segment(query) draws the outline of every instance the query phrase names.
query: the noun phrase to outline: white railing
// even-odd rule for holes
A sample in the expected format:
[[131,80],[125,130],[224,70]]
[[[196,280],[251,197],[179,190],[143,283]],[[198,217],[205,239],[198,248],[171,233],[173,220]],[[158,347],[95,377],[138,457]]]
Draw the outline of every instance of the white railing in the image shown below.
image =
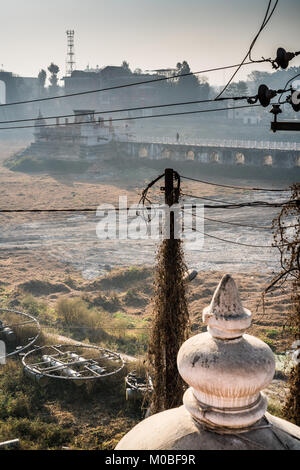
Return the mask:
[[178,140],[167,137],[160,138],[156,137],[145,137],[133,136],[130,140],[131,142],[150,143],[160,144],[179,145],[189,145],[205,147],[218,147],[241,148],[245,148],[264,149],[269,150],[273,149],[284,150],[292,150],[296,151],[300,150],[300,143],[294,142],[271,142],[267,141],[235,140],[223,140],[201,139],[190,139],[183,137]]

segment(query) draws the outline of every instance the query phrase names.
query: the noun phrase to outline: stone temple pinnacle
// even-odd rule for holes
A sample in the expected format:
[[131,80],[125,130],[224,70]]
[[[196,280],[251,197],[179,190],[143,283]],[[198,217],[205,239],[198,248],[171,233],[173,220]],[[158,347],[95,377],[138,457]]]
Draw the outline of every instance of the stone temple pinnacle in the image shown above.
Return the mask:
[[267,398],[261,391],[271,383],[275,370],[274,354],[267,344],[255,337],[244,333],[251,324],[251,312],[242,305],[237,287],[232,277],[227,274],[222,279],[215,292],[210,305],[203,310],[203,320],[207,327],[207,332],[198,334],[188,339],[180,348],[177,359],[179,373],[189,386],[183,397],[183,406],[152,415],[133,428],[118,444],[116,450],[160,450],[245,450],[262,449],[266,450],[287,449],[300,449],[300,428],[284,420],[267,413]]

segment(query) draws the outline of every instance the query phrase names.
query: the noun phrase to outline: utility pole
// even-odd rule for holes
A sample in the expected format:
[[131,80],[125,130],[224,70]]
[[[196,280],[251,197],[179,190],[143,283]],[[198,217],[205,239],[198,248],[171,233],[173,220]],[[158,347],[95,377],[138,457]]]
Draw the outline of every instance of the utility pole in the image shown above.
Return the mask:
[[[157,259],[157,266],[154,285],[155,289],[153,322],[149,340],[149,349],[148,356],[154,389],[151,400],[151,409],[153,413],[182,405],[182,397],[184,390],[184,384],[177,370],[177,354],[182,343],[186,340],[188,335],[189,321],[186,293],[186,284],[185,280],[186,270],[182,247],[182,242],[175,234],[175,211],[170,210],[170,217],[166,217],[166,234],[159,248]],[[165,204],[170,208],[179,202],[180,186],[180,177],[173,169],[167,168],[165,172],[165,185],[163,189],[165,196]]]
[[[179,202],[179,177],[177,173],[172,169],[168,168],[169,169],[165,169],[165,185],[164,189],[165,193],[165,204],[171,207]],[[174,240],[175,221],[174,216],[174,211],[170,211],[170,221],[169,234],[170,240]],[[174,180],[176,176],[178,183],[177,187],[174,188]]]

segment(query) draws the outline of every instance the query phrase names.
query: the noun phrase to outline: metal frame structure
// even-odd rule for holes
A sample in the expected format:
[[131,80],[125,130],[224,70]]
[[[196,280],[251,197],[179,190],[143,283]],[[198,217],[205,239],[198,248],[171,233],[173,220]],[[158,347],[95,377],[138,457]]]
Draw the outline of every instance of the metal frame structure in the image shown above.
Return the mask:
[[0,361],[7,358],[17,354],[21,353],[34,344],[37,340],[41,332],[41,328],[40,324],[37,319],[33,316],[29,314],[19,311],[11,309],[0,308],[0,321],[1,319],[1,313],[4,312],[13,313],[25,317],[27,320],[19,323],[5,324],[4,327],[13,330],[14,327],[19,327],[25,325],[31,324],[35,324],[37,328],[37,334],[33,337],[28,338],[29,342],[23,346],[17,346],[13,352],[4,355],[6,356],[0,356]]
[[66,31],[67,39],[67,49],[66,70],[66,75],[70,77],[72,73],[75,69],[76,64],[75,61],[74,42],[74,39],[75,31],[73,30],[68,30]]
[[144,378],[139,377],[136,371],[132,371],[127,375],[125,379],[126,391],[126,400],[134,400],[141,397],[148,392],[150,394],[153,390],[153,385],[151,377],[149,375]]
[[[121,355],[110,350],[93,345],[88,345],[82,343],[78,344],[64,344],[40,346],[24,354],[22,361],[25,373],[38,381],[43,378],[66,380],[77,382],[82,382],[100,379],[114,375],[120,372],[125,366],[125,362]],[[76,349],[89,349],[99,351],[101,357],[98,359],[88,359],[76,353]],[[102,359],[116,362],[120,362],[120,367],[110,372],[105,372],[105,368],[98,363]],[[42,353],[41,360],[32,363],[27,360],[31,357],[39,353]]]

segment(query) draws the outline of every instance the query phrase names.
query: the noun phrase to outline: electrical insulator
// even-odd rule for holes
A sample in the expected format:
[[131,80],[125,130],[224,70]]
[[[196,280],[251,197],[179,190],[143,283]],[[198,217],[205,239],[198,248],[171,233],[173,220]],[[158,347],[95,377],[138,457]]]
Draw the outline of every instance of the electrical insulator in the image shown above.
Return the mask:
[[259,86],[257,98],[258,98],[258,100],[263,107],[267,107],[270,103],[271,99],[277,95],[277,92],[274,90],[269,89],[266,85],[263,84]]
[[300,110],[300,92],[295,90],[293,90],[291,96],[289,96],[287,101],[291,104],[292,107],[295,112],[299,112]]
[[281,47],[277,49],[277,53],[276,58],[273,63],[274,68],[277,68],[282,67],[280,68],[285,69],[288,67],[289,63],[289,61],[299,54],[299,52],[294,53],[290,52],[287,52],[283,47],[282,49]]

